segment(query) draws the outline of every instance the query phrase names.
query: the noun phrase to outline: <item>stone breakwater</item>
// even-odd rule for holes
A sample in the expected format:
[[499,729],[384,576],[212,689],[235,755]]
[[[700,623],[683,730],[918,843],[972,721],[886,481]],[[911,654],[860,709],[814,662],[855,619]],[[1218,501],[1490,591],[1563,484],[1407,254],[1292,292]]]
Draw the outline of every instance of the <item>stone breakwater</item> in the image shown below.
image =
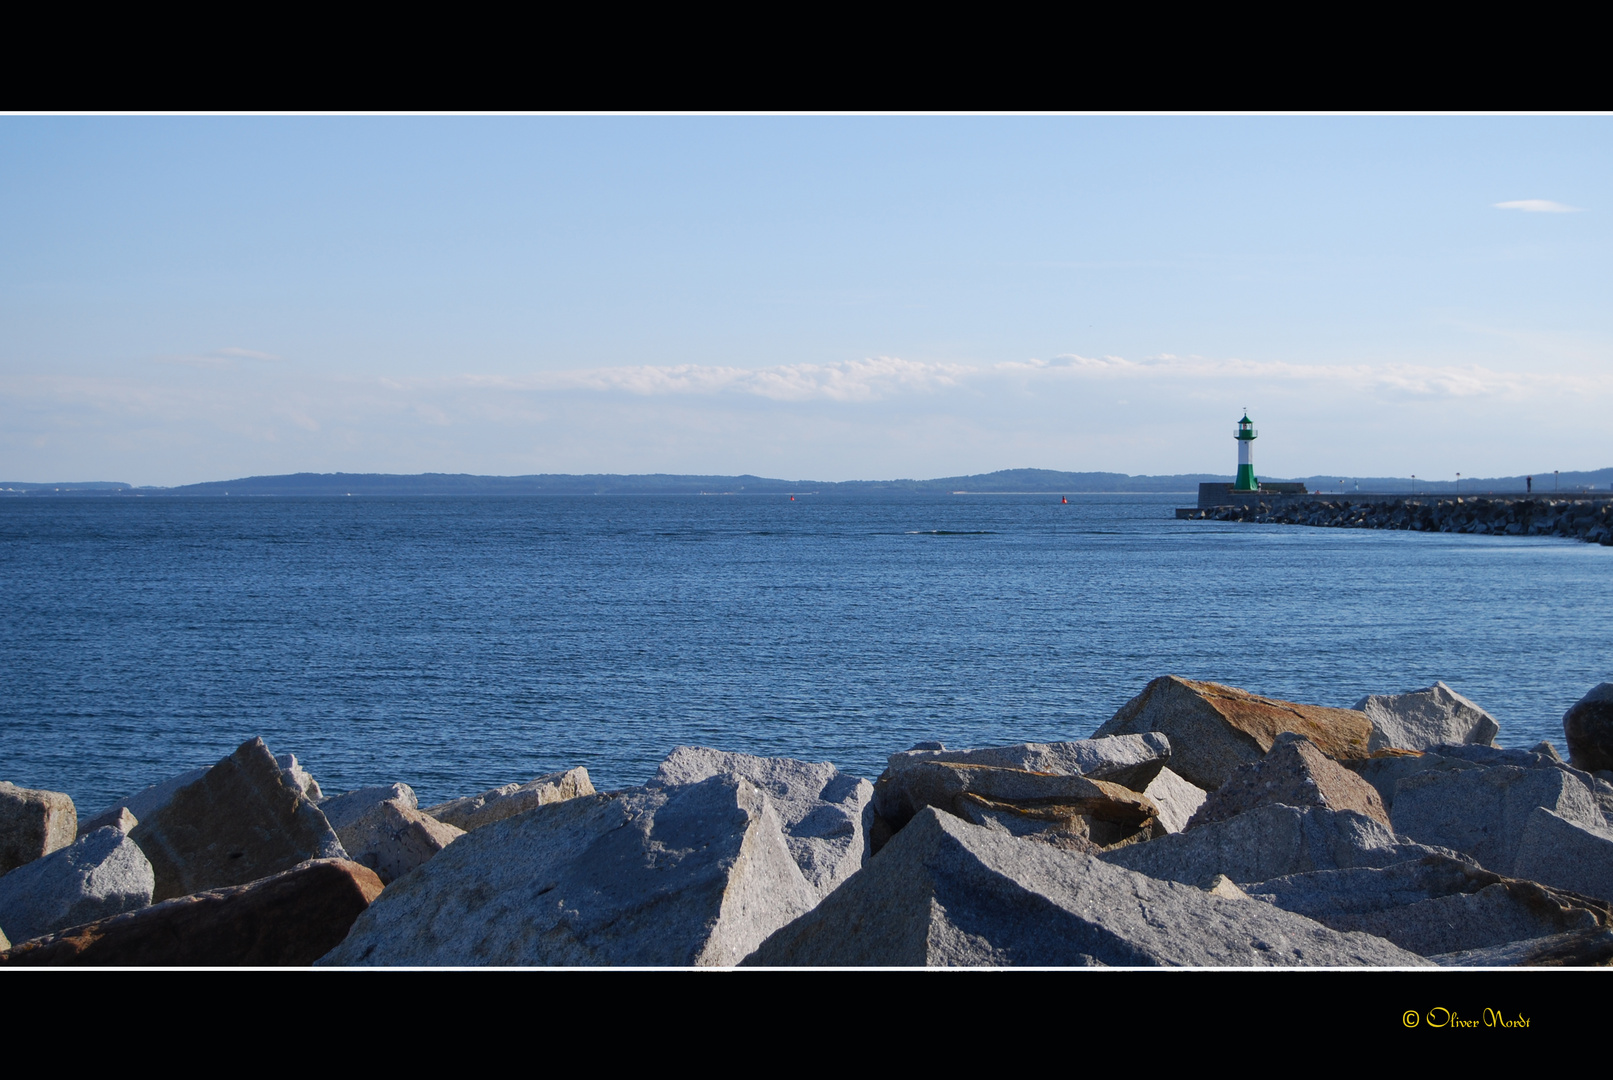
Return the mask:
[[1184,519],[1308,525],[1320,527],[1390,529],[1430,532],[1562,537],[1613,546],[1613,501],[1563,498],[1508,499],[1480,497],[1461,497],[1448,499],[1418,498],[1365,502],[1346,499],[1280,500],[1192,509],[1179,513]]
[[0,783],[0,961],[5,966],[1271,966],[1610,966],[1613,957],[1613,683],[1593,688],[1563,718],[1568,762],[1547,742],[1528,751],[1497,748],[1498,721],[1446,685],[1366,697],[1347,709],[1276,700],[1220,684],[1158,677],[1088,739],[959,749],[928,742],[892,754],[876,782],[843,774],[833,765],[680,746],[644,785],[601,794],[578,767],[421,808],[408,784],[394,781],[328,796],[305,766],[252,738],[219,763],[166,778],[83,820],[65,794]]

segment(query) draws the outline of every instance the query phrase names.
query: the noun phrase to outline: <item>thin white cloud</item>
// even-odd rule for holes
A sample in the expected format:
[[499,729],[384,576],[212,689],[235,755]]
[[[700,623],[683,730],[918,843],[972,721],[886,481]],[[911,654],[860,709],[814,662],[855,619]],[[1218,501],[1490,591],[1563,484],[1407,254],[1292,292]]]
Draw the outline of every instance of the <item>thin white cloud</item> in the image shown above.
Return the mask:
[[386,390],[412,396],[415,392],[473,394],[483,390],[535,394],[565,392],[642,397],[750,397],[782,402],[828,402],[858,404],[959,389],[989,394],[1011,382],[1023,391],[1045,382],[1137,380],[1200,384],[1251,381],[1295,387],[1325,387],[1387,398],[1467,398],[1536,393],[1608,394],[1613,391],[1613,374],[1497,370],[1476,365],[1358,364],[1312,364],[1164,354],[1135,361],[1113,355],[1095,357],[1067,354],[987,365],[923,362],[886,357],[824,365],[805,364],[758,368],[692,364],[579,369],[522,376],[463,375],[445,378],[383,379],[377,383]]
[[199,354],[165,354],[153,358],[154,362],[165,364],[174,364],[213,368],[228,368],[236,366],[237,362],[244,360],[274,362],[280,361],[282,358],[273,354],[237,347],[226,347]]
[[1307,365],[1278,361],[1252,361],[1235,358],[1180,357],[1167,354],[1136,361],[1110,356],[1091,358],[1072,355],[995,364],[993,370],[1008,374],[1065,374],[1081,377],[1173,379],[1195,379],[1221,382],[1250,379],[1291,385],[1320,384],[1394,396],[1423,397],[1475,397],[1543,391],[1606,392],[1613,389],[1613,376],[1587,376],[1549,372],[1505,372],[1479,366],[1390,364]]
[[1495,208],[1535,213],[1563,213],[1582,212],[1583,208],[1544,199],[1526,199],[1500,202],[1491,205]]
[[[480,424],[531,426],[565,413],[557,393],[609,400],[682,400],[685,415],[735,415],[719,403],[761,399],[784,403],[828,403],[846,406],[965,392],[979,402],[1074,392],[1159,401],[1240,387],[1336,401],[1588,402],[1613,400],[1613,371],[1498,370],[1477,365],[1369,364],[1308,364],[1165,354],[1136,360],[1070,354],[985,365],[924,362],[885,357],[823,365],[799,364],[754,369],[714,365],[645,365],[538,373],[520,377],[487,375],[369,379],[328,377],[245,386],[222,380],[155,382],[140,378],[0,377],[0,411],[16,408],[35,416],[55,414],[64,425],[91,414],[165,423],[202,418],[252,437],[274,438],[276,430],[333,431],[355,424],[410,418],[430,431]],[[973,407],[955,400],[937,407],[947,412]]]
[[641,396],[737,394],[783,401],[810,401],[863,402],[884,399],[899,393],[930,392],[957,386],[980,370],[966,365],[908,361],[888,356],[821,365],[803,364],[753,368],[689,364],[661,367],[650,365],[571,370],[524,377],[464,376],[446,382],[468,387],[493,387],[517,390],[567,390],[626,393]]

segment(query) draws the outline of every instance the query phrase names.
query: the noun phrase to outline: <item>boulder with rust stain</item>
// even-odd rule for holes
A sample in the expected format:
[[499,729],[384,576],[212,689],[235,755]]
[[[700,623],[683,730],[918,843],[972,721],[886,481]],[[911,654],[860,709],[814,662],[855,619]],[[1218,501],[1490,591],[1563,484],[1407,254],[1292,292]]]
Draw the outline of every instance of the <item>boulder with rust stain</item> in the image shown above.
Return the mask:
[[129,833],[150,861],[156,880],[154,899],[159,901],[200,891],[241,884],[289,869],[308,859],[346,858],[346,852],[322,813],[291,780],[260,738],[253,738],[195,780],[174,792],[171,798]]
[[1170,740],[1156,731],[1139,734],[1050,743],[1027,743],[996,747],[957,750],[917,748],[890,756],[889,765],[893,772],[909,761],[928,760],[999,767],[1060,775],[1081,775],[1093,779],[1108,781],[1141,792],[1171,760]]
[[1210,791],[1220,787],[1237,767],[1263,758],[1283,731],[1301,733],[1326,754],[1338,760],[1368,757],[1373,725],[1363,712],[1302,704],[1263,697],[1237,688],[1165,675],[1150,682],[1143,692],[1121,707],[1114,716],[1097,730],[1096,737],[1159,731],[1169,738],[1172,750],[1170,768],[1195,785]]
[[875,790],[876,811],[894,833],[927,806],[990,828],[1001,828],[1017,836],[1035,836],[1051,840],[1072,836],[1103,846],[1124,842],[1139,835],[1152,836],[1161,810],[1150,798],[1116,784],[1077,775],[1058,775],[982,765],[958,763],[895,754]]
[[1377,790],[1364,779],[1330,759],[1302,735],[1286,731],[1278,736],[1272,749],[1262,760],[1239,767],[1218,790],[1210,794],[1186,828],[1226,819],[1260,805],[1276,803],[1297,807],[1319,806],[1337,811],[1350,810],[1366,815],[1389,828],[1391,819]]
[[77,813],[71,798],[66,793],[22,788],[0,780],[0,875],[74,843],[77,833]]
[[19,944],[0,954],[0,966],[307,966],[344,939],[355,920],[383,890],[379,878],[367,868],[345,860],[318,859],[254,882],[185,896]]

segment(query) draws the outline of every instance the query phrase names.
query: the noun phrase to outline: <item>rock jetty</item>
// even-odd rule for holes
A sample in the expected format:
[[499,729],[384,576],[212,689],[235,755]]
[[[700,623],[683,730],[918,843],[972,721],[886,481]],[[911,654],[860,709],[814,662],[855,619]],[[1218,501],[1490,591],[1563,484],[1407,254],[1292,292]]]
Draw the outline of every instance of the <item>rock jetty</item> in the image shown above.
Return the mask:
[[1495,746],[1500,723],[1447,685],[1365,696],[1352,710],[1285,701],[1218,684],[1167,676],[1153,680],[1090,739],[960,749],[929,742],[894,753],[874,783],[821,763],[679,746],[640,787],[599,793],[581,766],[420,808],[411,785],[396,780],[327,796],[307,767],[251,738],[218,764],[162,779],[80,822],[67,795],[0,784],[0,840],[11,867],[0,878],[0,966],[1045,966],[1330,967],[1613,966],[1613,722],[1605,722],[1611,684],[1595,686],[1564,717],[1570,760],[1545,742],[1528,751]]
[[1347,528],[1362,528],[1490,535],[1563,537],[1613,547],[1613,503],[1605,499],[1456,497],[1353,501],[1347,498],[1286,499],[1181,510],[1177,516],[1187,520],[1209,520]]

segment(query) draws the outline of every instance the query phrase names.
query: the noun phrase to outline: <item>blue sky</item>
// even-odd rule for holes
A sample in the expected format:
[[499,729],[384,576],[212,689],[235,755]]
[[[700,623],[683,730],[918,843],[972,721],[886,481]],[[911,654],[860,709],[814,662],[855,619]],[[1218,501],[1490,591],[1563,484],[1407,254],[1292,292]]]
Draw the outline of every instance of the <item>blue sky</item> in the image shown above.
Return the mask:
[[1263,475],[1490,475],[1611,466],[1610,119],[1603,117],[153,117],[0,117],[0,479],[176,483],[289,471],[702,472],[826,479],[941,476],[1021,466],[1142,473],[1233,471],[1232,425],[1245,405],[1261,430],[1256,466]]

